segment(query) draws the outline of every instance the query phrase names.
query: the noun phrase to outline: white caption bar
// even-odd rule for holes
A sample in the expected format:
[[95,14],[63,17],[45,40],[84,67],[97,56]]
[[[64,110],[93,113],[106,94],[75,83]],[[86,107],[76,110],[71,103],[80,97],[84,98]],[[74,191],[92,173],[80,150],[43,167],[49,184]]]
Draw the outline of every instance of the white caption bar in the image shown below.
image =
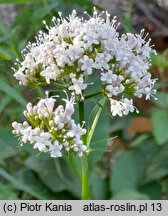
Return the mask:
[[71,216],[77,215],[84,216],[101,216],[121,216],[126,215],[124,216],[130,215],[139,216],[137,215],[146,216],[150,215],[155,216],[159,216],[168,215],[168,201],[163,201],[158,200],[153,201],[143,200],[138,201],[126,200],[121,201],[109,200],[103,200],[95,201],[91,200],[87,201],[73,200],[62,201],[58,200],[48,200],[44,201],[32,200],[22,200],[18,201],[10,200],[5,201],[0,201],[0,215],[3,216],[13,215],[20,216],[26,215],[33,216],[41,216],[39,215],[53,216],[57,215],[62,216],[66,215]]

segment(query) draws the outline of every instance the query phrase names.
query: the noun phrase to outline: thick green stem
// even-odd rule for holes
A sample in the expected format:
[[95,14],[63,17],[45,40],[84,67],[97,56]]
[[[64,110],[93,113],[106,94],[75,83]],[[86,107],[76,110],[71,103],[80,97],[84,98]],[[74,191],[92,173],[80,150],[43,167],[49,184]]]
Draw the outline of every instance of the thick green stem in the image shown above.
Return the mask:
[[89,175],[88,168],[88,157],[87,155],[83,157],[81,161],[82,169],[82,200],[88,200],[89,193],[88,192],[88,179]]
[[[86,155],[82,157],[81,162],[82,176],[81,181],[82,179],[82,200],[87,200],[88,198],[89,193],[88,192],[88,178],[89,174],[88,169],[88,156]],[[82,126],[84,119],[84,103],[85,102],[81,101],[79,103],[79,121]],[[82,139],[83,142],[86,146],[86,136],[83,136]]]

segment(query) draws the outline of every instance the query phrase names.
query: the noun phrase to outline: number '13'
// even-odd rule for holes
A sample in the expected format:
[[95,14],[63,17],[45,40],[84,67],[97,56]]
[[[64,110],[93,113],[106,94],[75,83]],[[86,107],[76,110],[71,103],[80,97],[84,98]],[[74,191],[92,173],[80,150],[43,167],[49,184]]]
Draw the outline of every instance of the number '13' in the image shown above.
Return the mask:
[[155,211],[161,211],[162,210],[162,206],[161,203],[152,203],[151,206],[152,206],[152,210]]

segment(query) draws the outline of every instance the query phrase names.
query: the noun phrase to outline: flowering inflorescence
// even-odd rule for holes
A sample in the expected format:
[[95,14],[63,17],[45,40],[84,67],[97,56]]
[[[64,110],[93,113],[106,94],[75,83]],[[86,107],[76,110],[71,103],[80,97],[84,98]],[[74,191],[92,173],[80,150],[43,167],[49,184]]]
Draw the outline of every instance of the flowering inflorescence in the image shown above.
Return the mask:
[[[49,84],[52,82],[62,84],[77,95],[82,95],[82,91],[87,88],[88,84],[86,82],[87,77],[94,73],[96,69],[100,71],[100,77],[105,95],[112,100],[114,105],[114,98],[117,98],[116,105],[121,108],[127,106],[127,111],[123,111],[120,113],[127,114],[134,109],[133,108],[132,99],[126,98],[136,96],[140,98],[144,95],[148,100],[157,91],[153,89],[155,81],[156,80],[151,78],[151,74],[147,71],[151,65],[150,60],[150,55],[155,52],[150,45],[150,38],[147,42],[145,41],[147,34],[145,37],[143,29],[140,34],[134,35],[130,33],[119,36],[115,18],[111,20],[108,12],[105,12],[105,18],[97,13],[98,12],[94,9],[93,17],[91,17],[87,20],[76,16],[76,11],[73,11],[71,15],[65,19],[63,19],[60,13],[60,19],[53,18],[54,27],[48,27],[46,24],[47,33],[40,31],[35,43],[28,44],[27,49],[23,51],[23,61],[18,63],[18,67],[15,71],[14,75],[21,85],[46,83]],[[129,111],[127,104],[124,105],[125,101],[128,102],[131,104]]]
[[[134,35],[130,33],[119,36],[115,18],[111,19],[108,12],[104,12],[100,14],[94,9],[93,16],[86,20],[76,16],[76,11],[73,11],[71,15],[63,20],[61,13],[59,18],[53,18],[54,27],[49,27],[45,24],[47,32],[40,31],[34,43],[29,43],[27,47],[22,51],[23,60],[18,62],[14,70],[14,77],[18,80],[20,85],[41,85],[55,84],[67,89],[71,92],[71,98],[63,99],[66,103],[65,107],[61,105],[56,106],[56,99],[48,96],[44,99],[42,99],[34,106],[30,103],[27,104],[27,109],[23,112],[27,120],[22,123],[14,122],[12,125],[14,129],[13,133],[19,136],[21,144],[29,142],[37,149],[41,152],[48,152],[51,157],[61,157],[63,151],[72,152],[81,157],[90,150],[84,141],[83,136],[87,133],[82,124],[76,124],[72,117],[75,110],[74,107],[75,99],[84,100],[83,91],[90,85],[86,81],[88,77],[97,71],[101,81],[104,95],[110,99],[111,111],[112,116],[121,116],[126,115],[130,112],[138,111],[133,104],[133,96],[140,98],[143,96],[148,99],[156,93],[154,86],[156,79],[152,79],[149,69],[151,65],[150,55],[155,53],[150,44],[150,39],[146,41],[147,36],[143,30],[138,34]],[[105,17],[101,15],[105,13]]]
[[61,105],[55,108],[56,104],[56,100],[52,97],[44,99],[42,99],[34,106],[30,103],[27,104],[27,109],[23,112],[28,121],[25,121],[22,123],[13,122],[12,126],[14,127],[13,133],[19,136],[21,144],[29,142],[34,145],[34,149],[38,149],[41,152],[48,152],[51,157],[62,157],[62,151],[70,152],[74,152],[77,156],[82,157],[84,153],[88,151],[87,147],[83,142],[81,138],[86,132],[86,129],[82,128],[81,124],[76,124],[72,117],[73,112],[74,114],[74,95],[72,95],[70,99],[63,99],[66,103],[65,108]]

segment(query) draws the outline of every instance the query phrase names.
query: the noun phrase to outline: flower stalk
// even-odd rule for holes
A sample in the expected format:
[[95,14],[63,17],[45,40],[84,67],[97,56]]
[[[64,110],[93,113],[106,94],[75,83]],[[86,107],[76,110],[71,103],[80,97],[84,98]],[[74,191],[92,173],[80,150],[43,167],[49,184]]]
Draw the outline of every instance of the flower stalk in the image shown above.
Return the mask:
[[88,165],[89,167],[88,160],[88,155],[86,155],[81,159],[82,173],[82,198],[81,196],[82,200],[88,200],[89,198],[89,189],[88,191],[89,187],[88,181],[89,177],[89,169]]
[[[82,158],[81,159],[81,176],[82,186],[82,190],[81,199],[83,200],[87,200],[89,195],[88,190],[88,179],[89,175],[88,168],[88,155],[86,155]],[[84,101],[82,100],[83,101],[79,101],[79,123],[82,125],[84,121]],[[87,145],[86,140],[86,136],[84,136],[83,135],[82,140],[85,145]]]

